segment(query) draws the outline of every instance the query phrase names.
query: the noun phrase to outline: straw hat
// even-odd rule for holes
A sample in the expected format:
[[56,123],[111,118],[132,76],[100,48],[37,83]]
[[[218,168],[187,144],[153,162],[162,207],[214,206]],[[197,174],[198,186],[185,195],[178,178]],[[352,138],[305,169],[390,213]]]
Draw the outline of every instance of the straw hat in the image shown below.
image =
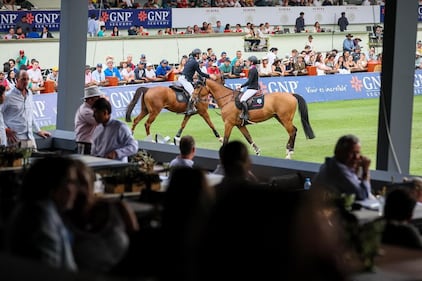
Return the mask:
[[87,99],[89,98],[102,96],[105,94],[99,90],[98,86],[91,86],[84,89],[84,95],[83,99]]

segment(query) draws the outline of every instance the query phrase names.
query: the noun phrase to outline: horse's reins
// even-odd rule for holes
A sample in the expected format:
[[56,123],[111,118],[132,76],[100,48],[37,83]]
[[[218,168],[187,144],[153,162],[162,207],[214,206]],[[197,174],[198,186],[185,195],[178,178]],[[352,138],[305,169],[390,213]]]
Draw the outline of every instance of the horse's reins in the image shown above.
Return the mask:
[[[235,91],[225,86],[225,88],[229,89],[232,92],[230,93],[225,95],[218,98],[214,98],[216,97],[213,98],[217,101],[227,97],[231,95],[233,98],[227,102],[225,103],[221,106],[220,107],[221,109],[233,100],[234,100]],[[206,85],[203,87],[207,87]],[[208,88],[209,92],[212,92],[209,90]]]

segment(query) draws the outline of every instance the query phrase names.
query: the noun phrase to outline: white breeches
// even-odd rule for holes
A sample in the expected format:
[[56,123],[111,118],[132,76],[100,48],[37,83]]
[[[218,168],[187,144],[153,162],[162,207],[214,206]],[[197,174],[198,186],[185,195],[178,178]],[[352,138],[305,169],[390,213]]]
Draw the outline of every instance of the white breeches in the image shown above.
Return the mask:
[[185,89],[191,96],[194,91],[194,88],[192,84],[186,79],[184,75],[180,75],[178,79],[178,81],[182,84]]
[[247,89],[244,93],[240,99],[240,102],[242,102],[246,101],[251,97],[258,91],[254,89]]

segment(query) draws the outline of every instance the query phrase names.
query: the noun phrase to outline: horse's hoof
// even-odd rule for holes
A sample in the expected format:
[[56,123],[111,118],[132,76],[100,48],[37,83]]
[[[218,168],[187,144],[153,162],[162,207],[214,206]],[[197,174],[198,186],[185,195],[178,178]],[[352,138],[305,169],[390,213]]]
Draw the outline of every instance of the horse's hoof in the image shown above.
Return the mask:
[[224,139],[221,137],[219,137],[218,140],[220,143],[224,143],[223,142]]
[[286,154],[286,158],[284,159],[291,159],[294,152],[292,151],[287,151]]

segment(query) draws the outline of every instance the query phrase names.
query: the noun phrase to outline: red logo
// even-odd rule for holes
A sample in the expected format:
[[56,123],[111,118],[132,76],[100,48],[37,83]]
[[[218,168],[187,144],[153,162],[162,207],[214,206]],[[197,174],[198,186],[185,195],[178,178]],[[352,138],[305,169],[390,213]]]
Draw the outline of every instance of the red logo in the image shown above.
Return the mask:
[[104,23],[108,21],[109,20],[109,16],[107,12],[102,12],[101,17],[101,19]]
[[144,11],[142,11],[138,13],[138,19],[142,22],[144,22],[147,18],[147,13]]
[[360,92],[362,90],[363,84],[361,80],[360,80],[355,76],[353,76],[351,82],[350,80],[351,86],[354,90],[355,89],[356,92]]
[[28,13],[26,14],[27,22],[30,24],[32,24],[34,20],[34,15],[33,17],[32,13]]

